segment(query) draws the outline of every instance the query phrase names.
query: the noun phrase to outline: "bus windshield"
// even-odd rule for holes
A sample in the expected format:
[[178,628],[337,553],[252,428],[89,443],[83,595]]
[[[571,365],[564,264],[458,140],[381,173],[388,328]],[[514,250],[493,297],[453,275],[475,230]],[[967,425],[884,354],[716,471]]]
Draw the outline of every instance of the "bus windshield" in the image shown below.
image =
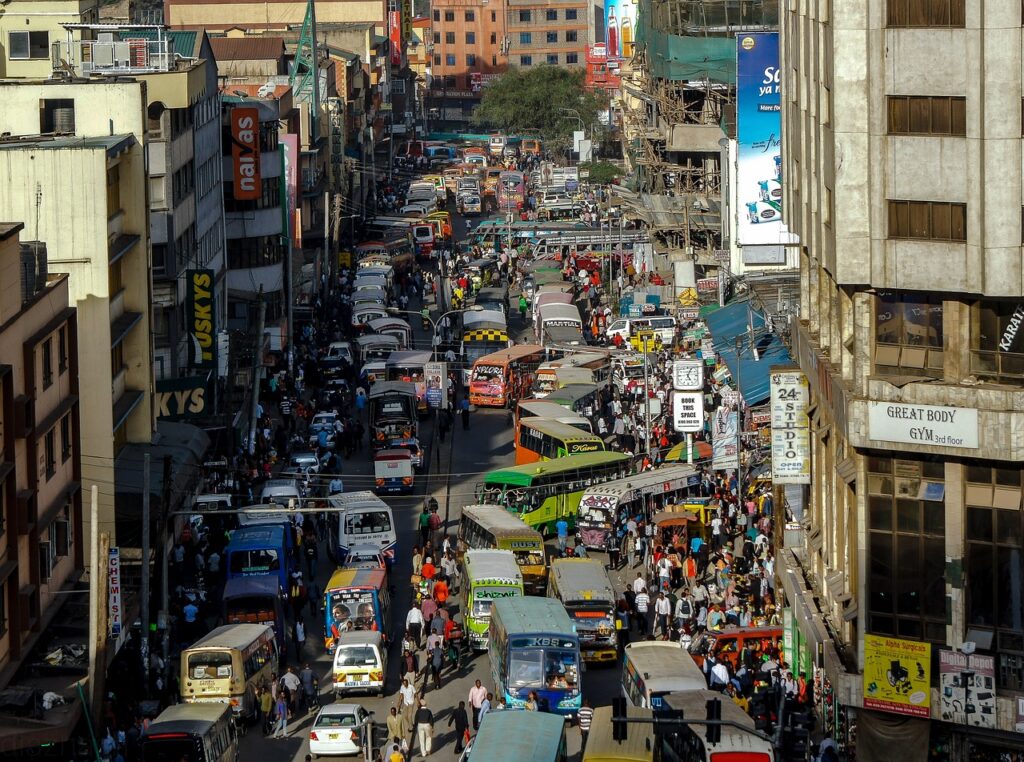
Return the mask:
[[545,561],[543,550],[538,549],[532,550],[518,550],[512,551],[519,566],[540,566],[544,565]]
[[374,401],[374,414],[376,419],[381,419],[406,418],[410,417],[410,412],[406,398],[402,397],[385,397]]
[[466,363],[472,365],[485,356],[496,352],[507,347],[507,343],[503,342],[483,341],[485,342],[466,341],[465,346]]
[[382,510],[377,511],[367,511],[347,514],[345,518],[345,535],[372,534],[390,532],[392,528],[390,513]]
[[189,675],[194,679],[207,679],[228,678],[232,677],[232,655],[226,651],[201,651],[188,655],[188,665]]
[[478,364],[473,367],[472,381],[491,381],[502,382],[504,374],[504,370],[503,366]]
[[566,690],[575,693],[578,689],[578,676],[579,666],[576,652],[571,650],[555,649],[518,649],[511,652],[509,668],[509,683],[512,688],[534,688],[543,687],[549,689]]
[[230,558],[230,573],[237,575],[243,575],[264,574],[278,571],[280,567],[278,550],[267,548],[265,549],[245,549],[232,551]]

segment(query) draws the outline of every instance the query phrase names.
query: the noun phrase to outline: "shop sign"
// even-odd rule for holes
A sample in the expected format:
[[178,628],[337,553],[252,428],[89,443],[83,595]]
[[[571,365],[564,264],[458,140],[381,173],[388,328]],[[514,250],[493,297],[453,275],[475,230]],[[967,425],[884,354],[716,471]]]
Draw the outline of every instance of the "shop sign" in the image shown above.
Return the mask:
[[715,261],[722,262],[729,262],[731,258],[731,251],[726,249],[714,249],[713,252],[713,257]]
[[256,107],[233,107],[230,113],[230,122],[232,143],[233,189],[233,197],[237,200],[258,200],[262,194],[261,182],[259,142],[259,113]]
[[940,714],[943,721],[985,728],[996,728],[996,707],[995,660],[993,656],[965,653],[944,649],[939,651],[940,660],[939,679]]
[[677,314],[680,320],[697,320],[699,317],[699,308],[691,307],[678,309]]
[[772,457],[772,479],[774,484],[810,484],[810,444],[808,411],[809,399],[809,390],[806,376],[798,370],[781,370],[770,373],[770,402]]
[[931,644],[882,636],[866,635],[864,643],[865,659],[863,678],[864,708],[926,719],[930,717],[930,672]]
[[886,402],[868,402],[869,439],[908,444],[978,449],[979,445],[978,438],[978,409],[928,405],[922,405]]
[[121,569],[119,547],[110,547],[108,555],[108,622],[111,637],[120,635],[123,624],[123,615],[120,573]]
[[699,392],[676,392],[672,392],[673,420],[675,431],[682,433],[692,433],[702,431],[704,424],[704,417],[703,394]]
[[705,278],[697,280],[697,291],[703,293],[710,293],[717,292],[719,288],[719,282],[718,278]]
[[673,362],[673,388],[680,391],[689,390],[697,390],[702,389],[704,384],[703,371],[703,363],[698,360],[677,360]]
[[751,421],[754,426],[765,426],[771,423],[771,412],[757,412],[751,414]]
[[389,33],[390,61],[393,66],[400,66],[402,61],[401,13],[397,10],[393,10],[389,12]]
[[188,269],[186,273],[187,284],[186,305],[186,313],[189,323],[189,332],[192,339],[191,366],[195,368],[215,368],[217,364],[215,337],[216,331],[214,294],[213,296],[214,271],[210,269]]
[[186,418],[202,417],[207,411],[207,397],[206,378],[201,376],[156,381],[154,399],[157,418],[175,420]]

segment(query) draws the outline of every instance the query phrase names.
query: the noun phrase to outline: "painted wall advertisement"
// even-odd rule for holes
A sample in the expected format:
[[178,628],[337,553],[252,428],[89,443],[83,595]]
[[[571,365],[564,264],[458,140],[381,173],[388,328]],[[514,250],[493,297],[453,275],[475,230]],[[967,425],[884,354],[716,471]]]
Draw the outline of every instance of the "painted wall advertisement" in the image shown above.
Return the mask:
[[605,22],[607,55],[609,59],[628,59],[632,57],[637,19],[637,5],[636,0],[605,0]]
[[712,468],[717,470],[738,468],[737,438],[738,424],[738,416],[736,410],[724,405],[716,409],[712,425]]
[[217,368],[216,345],[216,334],[214,294],[214,271],[210,269],[188,269],[186,273],[187,284],[186,305],[186,318],[189,322],[189,332],[192,339],[190,365],[195,368]]
[[301,157],[299,149],[299,136],[295,134],[282,134],[280,140],[284,157],[285,197],[285,212],[293,249],[301,249],[301,228],[300,211],[298,205],[298,185]]
[[864,708],[927,719],[930,714],[930,672],[931,644],[882,636],[866,635],[864,643],[865,663],[863,678]]
[[781,105],[778,32],[737,35],[737,160],[738,238],[742,245],[780,244],[782,213]]
[[810,444],[808,411],[809,399],[809,390],[806,376],[798,370],[773,370],[770,376],[770,390],[772,479],[775,484],[810,484]]
[[255,200],[261,197],[261,182],[259,140],[259,116],[258,109],[254,107],[233,107],[230,113],[231,141],[233,176],[233,195],[236,200]]
[[996,728],[996,703],[995,660],[993,656],[970,654],[949,650],[940,650],[939,681],[940,712],[941,720],[978,727]]
[[702,392],[674,392],[672,394],[673,421],[675,430],[682,433],[693,433],[701,431],[704,425],[704,408]]
[[120,636],[123,624],[123,615],[120,573],[121,569],[119,547],[110,547],[108,554],[108,621],[110,636]]

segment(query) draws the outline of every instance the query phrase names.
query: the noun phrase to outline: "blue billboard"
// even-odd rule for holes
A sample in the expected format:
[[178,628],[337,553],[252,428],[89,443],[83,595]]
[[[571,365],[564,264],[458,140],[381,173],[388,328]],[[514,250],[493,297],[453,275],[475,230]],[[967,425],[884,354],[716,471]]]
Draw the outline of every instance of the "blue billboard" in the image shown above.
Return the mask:
[[741,245],[777,244],[782,241],[781,85],[779,62],[779,41],[777,32],[738,34],[737,39],[737,78],[736,99],[737,145],[736,195],[738,206],[738,240]]

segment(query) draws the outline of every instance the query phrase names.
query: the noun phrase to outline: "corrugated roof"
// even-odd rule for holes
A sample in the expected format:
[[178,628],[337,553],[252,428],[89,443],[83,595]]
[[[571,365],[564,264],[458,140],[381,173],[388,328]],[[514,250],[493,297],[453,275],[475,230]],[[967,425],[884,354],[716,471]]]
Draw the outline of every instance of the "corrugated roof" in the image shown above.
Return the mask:
[[211,37],[210,42],[217,61],[244,60],[277,60],[281,58],[284,52],[284,38],[273,36],[249,36],[245,37]]
[[[762,313],[752,307],[749,300],[743,299],[729,304],[705,317],[705,322],[711,334],[714,348],[728,367],[734,381],[739,377],[739,391],[747,405],[756,406],[769,399],[769,372],[772,365],[787,365],[793,361],[790,353],[779,337],[773,333],[766,333],[766,322]],[[757,360],[751,351],[747,337],[748,326],[752,324],[755,337]],[[735,338],[743,334],[737,359]]]
[[[199,52],[197,48],[197,40],[200,32],[194,31],[175,30],[173,31],[164,31],[163,36],[171,40],[173,52],[185,58],[195,58],[199,56]],[[157,30],[143,29],[144,30],[131,30],[130,33],[126,32],[123,36],[135,39],[158,40]]]

